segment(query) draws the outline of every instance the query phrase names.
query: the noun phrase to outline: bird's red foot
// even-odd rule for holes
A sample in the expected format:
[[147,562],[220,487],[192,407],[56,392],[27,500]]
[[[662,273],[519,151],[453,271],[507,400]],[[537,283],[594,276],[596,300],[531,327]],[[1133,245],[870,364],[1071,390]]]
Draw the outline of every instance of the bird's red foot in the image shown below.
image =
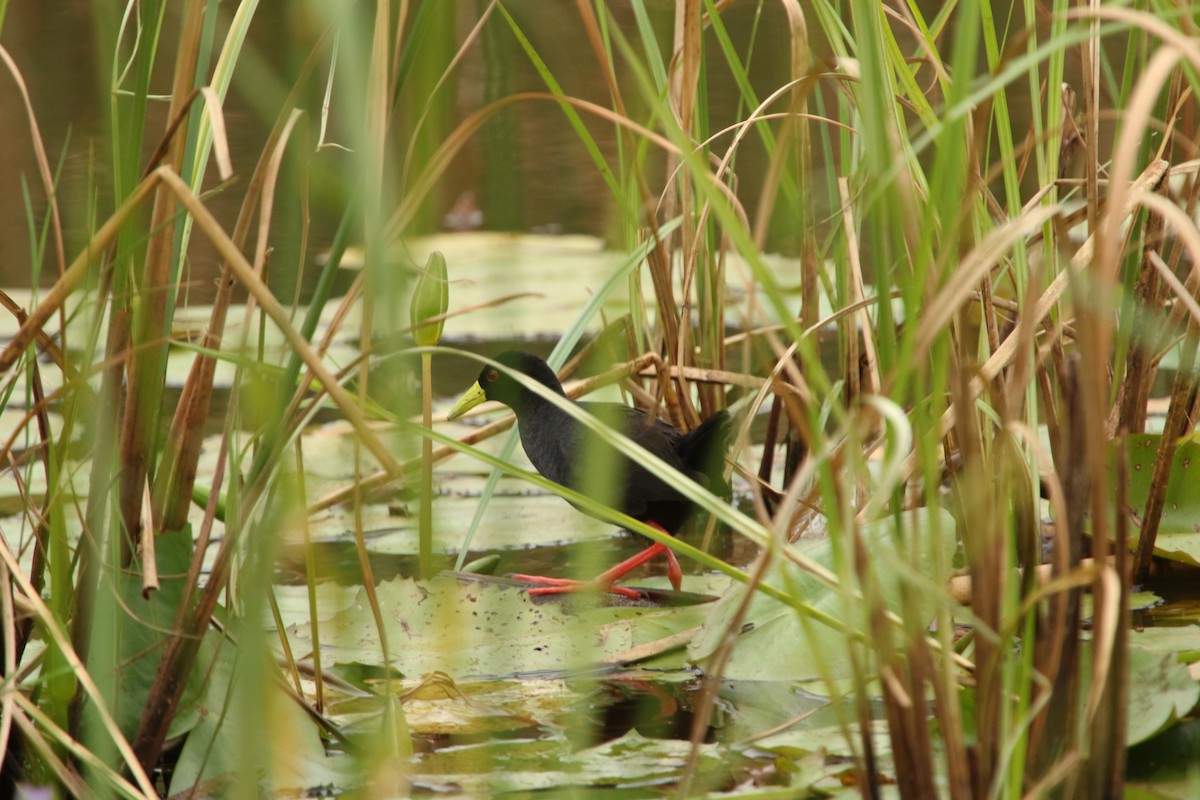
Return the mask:
[[682,581],[682,570],[673,552],[662,543],[654,543],[641,552],[611,568],[590,581],[583,581],[518,574],[514,575],[516,579],[545,585],[529,589],[530,595],[546,595],[588,590],[605,591],[632,598],[640,598],[641,594],[635,590],[615,585],[615,582],[634,569],[661,554],[665,554],[667,561],[667,576],[674,590],[679,592]]
[[636,590],[625,587],[602,582],[598,578],[591,581],[583,581],[522,574],[514,574],[514,579],[543,585],[530,588],[527,592],[533,596],[549,595],[585,591],[603,591],[635,599],[641,598],[641,593]]

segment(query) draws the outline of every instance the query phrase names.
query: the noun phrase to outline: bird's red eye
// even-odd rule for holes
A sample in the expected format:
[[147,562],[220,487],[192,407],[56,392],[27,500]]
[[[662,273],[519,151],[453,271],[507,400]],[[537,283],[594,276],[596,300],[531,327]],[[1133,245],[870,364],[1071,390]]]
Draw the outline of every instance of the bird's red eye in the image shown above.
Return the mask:
[[487,372],[486,379],[488,383],[497,381],[499,377],[499,373],[496,369],[492,369]]

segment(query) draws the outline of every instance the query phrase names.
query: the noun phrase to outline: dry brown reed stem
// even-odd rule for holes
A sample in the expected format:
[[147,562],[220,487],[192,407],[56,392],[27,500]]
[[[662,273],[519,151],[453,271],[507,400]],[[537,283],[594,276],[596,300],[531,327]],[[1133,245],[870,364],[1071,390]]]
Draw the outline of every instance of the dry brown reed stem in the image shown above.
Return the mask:
[[[1056,276],[1030,309],[1029,314],[1034,321],[1040,323],[1061,299],[1071,279],[1091,263],[1094,251],[1096,237],[1093,233],[1072,257],[1067,268]],[[970,381],[965,402],[972,403],[981,395],[987,385],[1012,363],[1018,352],[1019,343],[1017,337],[1008,336],[979,369],[978,374]],[[1165,160],[1150,163],[1125,194],[1120,218],[1127,216],[1139,203],[1147,204],[1151,202],[1147,194],[1155,191],[1167,172],[1169,165]],[[938,435],[945,437],[954,426],[957,410],[952,404],[941,416]],[[904,475],[910,479],[918,466],[915,452],[906,461]]]
[[[697,415],[690,402],[690,398],[686,388],[685,377],[681,374],[674,374],[657,352],[653,352],[647,355],[653,368],[662,400],[666,407],[669,419],[673,425],[685,430],[694,426]],[[676,392],[673,380],[679,383],[680,391]]]
[[[72,380],[76,374],[74,366],[69,360],[65,359],[62,350],[44,330],[40,329],[35,332],[38,348],[62,371],[65,380]],[[4,291],[0,289],[0,304],[15,317],[19,326],[24,325],[27,320],[27,311],[14,300]]]
[[1118,617],[1115,622],[1118,635],[1111,659],[1111,671],[1117,677],[1112,683],[1108,714],[1102,735],[1111,737],[1106,751],[1112,754],[1108,761],[1108,776],[1106,782],[1111,797],[1122,797],[1126,768],[1125,750],[1127,746],[1127,736],[1129,684],[1129,632],[1131,628],[1132,612],[1129,600],[1132,590],[1132,574],[1130,553],[1128,545],[1129,531],[1128,466],[1126,458],[1126,441],[1120,441],[1116,455],[1116,517],[1114,535],[1115,569],[1119,582]]
[[[1035,707],[1041,706],[1031,723],[1029,736],[1032,774],[1042,776],[1055,773],[1055,762],[1079,743],[1074,722],[1077,718],[1081,655],[1079,632],[1080,608],[1080,586],[1050,595],[1048,614],[1053,623],[1042,626],[1034,648],[1034,668],[1046,681],[1034,685],[1032,699]],[[1061,387],[1060,430],[1053,452],[1056,472],[1062,480],[1065,518],[1055,520],[1056,533],[1055,576],[1063,581],[1078,571],[1086,525],[1092,510],[1091,498],[1093,479],[1088,439],[1098,421],[1088,419],[1088,404],[1095,399],[1084,396],[1089,387],[1079,374],[1086,369],[1081,356],[1073,355],[1060,364],[1058,379]],[[1061,736],[1061,730],[1074,735]]]
[[[121,565],[127,565],[133,557],[133,544],[140,530],[143,492],[151,466],[153,437],[156,431],[165,362],[160,348],[139,348],[130,353],[124,412],[118,440],[118,506],[125,533],[121,538]],[[141,299],[131,335],[133,345],[156,340],[165,327],[175,240],[177,199],[169,188],[160,183],[155,191],[149,225],[150,237],[145,252],[142,277],[139,286]],[[204,18],[204,3],[193,0],[186,4],[179,47],[176,55],[168,123],[178,117],[187,104],[194,86]],[[187,137],[169,136],[168,156],[165,160],[173,174],[178,175],[183,167]]]
[[[137,784],[147,799],[157,797],[154,787],[109,710],[104,696],[94,682],[85,666],[80,660],[55,616],[25,577],[18,562],[4,538],[0,536],[0,557],[8,568],[10,578],[23,594],[25,602],[31,605],[42,625],[42,629],[64,657],[84,691],[91,700],[101,726],[111,739]],[[23,695],[18,693],[18,702],[24,701]]]
[[[210,409],[217,358],[203,351],[216,352],[220,350],[235,280],[232,270],[226,263],[217,284],[217,292],[200,347],[186,380],[171,424],[155,479],[153,507],[156,513],[156,525],[165,530],[177,530],[186,520],[204,433],[204,424]],[[297,117],[294,111],[277,119],[248,183],[231,239],[239,251],[243,248],[265,187],[274,185],[283,151]],[[316,63],[315,50],[302,67],[300,77],[294,85],[289,100],[297,97],[299,88]],[[255,262],[264,258],[267,225],[263,223]],[[270,209],[265,205],[260,217],[269,221]],[[292,108],[293,102],[285,102],[284,108]]]
[[[693,213],[694,199],[693,180],[698,177],[688,169],[679,169],[675,180],[665,188],[665,217],[681,217],[681,226],[671,238],[678,238],[684,286],[689,287],[683,296],[683,309],[676,306],[673,275],[675,248],[654,233],[658,245],[647,259],[655,294],[663,353],[673,362],[682,366],[692,364],[691,345],[694,339],[690,309],[691,276],[700,260],[706,257],[704,241],[697,236],[700,227]],[[673,114],[679,136],[693,149],[696,141],[695,114],[702,54],[701,3],[687,0],[674,3],[672,55],[668,69],[668,106]],[[681,378],[679,385],[679,401],[674,403],[662,384],[673,419],[690,421],[696,417],[686,385]],[[677,151],[668,154],[668,173],[674,173],[673,164],[685,162],[685,155]],[[675,413],[682,405],[682,414]]]
[[[966,574],[952,577],[946,586],[947,597],[955,603],[965,606],[971,606],[973,602],[973,581],[971,575]],[[1039,564],[1031,569],[1025,568],[1017,568],[1017,572],[1022,575],[1031,574],[1038,585],[1044,586],[1057,577],[1054,565],[1050,564]],[[1079,570],[1091,570],[1095,568],[1096,562],[1091,558],[1080,559]],[[1116,556],[1108,558],[1109,565],[1117,565]],[[1090,571],[1086,581],[1092,582]]]
[[[1115,403],[1110,413],[1106,433],[1110,440],[1119,431],[1142,433],[1145,428],[1148,401],[1155,373],[1152,360],[1159,347],[1165,332],[1158,321],[1145,325],[1145,337],[1134,336],[1131,342],[1123,378]],[[1147,219],[1144,237],[1145,244],[1134,294],[1137,308],[1153,313],[1161,309],[1163,301],[1162,283],[1151,259],[1161,247],[1165,221],[1161,214],[1150,212]],[[1168,185],[1165,180],[1159,188],[1160,192],[1167,191]]]
[[[174,717],[186,683],[187,670],[194,662],[219,600],[226,587],[232,562],[240,541],[237,526],[228,526],[198,600],[193,608],[192,598],[199,585],[203,559],[193,557],[173,626],[174,634],[166,639],[134,739],[133,749],[142,764],[151,766],[157,763],[164,745],[169,726]],[[208,547],[219,501],[227,460],[230,437],[234,417],[231,413],[226,422],[226,430],[219,447],[212,487],[195,545],[196,553],[204,553]]]
[[[694,367],[684,367],[672,365],[665,370],[673,377],[682,376],[690,381],[725,385],[757,390],[769,384],[772,391],[787,393],[805,399],[809,397],[807,391],[777,377],[766,379],[752,375],[723,370],[717,370]],[[645,367],[637,373],[642,377],[651,378],[658,377],[657,371]]]
[[1155,544],[1165,504],[1165,495],[1179,438],[1185,434],[1190,423],[1189,416],[1196,381],[1195,362],[1197,353],[1196,336],[1200,334],[1200,325],[1195,317],[1190,317],[1188,328],[1188,335],[1183,342],[1179,370],[1176,374],[1164,427],[1158,446],[1148,495],[1142,515],[1142,522],[1134,564],[1134,577],[1139,582],[1144,581],[1149,574]]
[[400,469],[388,450],[374,435],[355,403],[339,386],[303,337],[291,326],[286,312],[263,283],[254,276],[253,269],[207,209],[176,174],[168,168],[160,167],[138,185],[116,212],[104,223],[58,281],[45,292],[42,300],[0,353],[0,375],[11,369],[45,324],[83,280],[93,259],[110,246],[128,219],[146,200],[162,181],[169,186],[196,220],[197,225],[210,239],[224,258],[230,263],[235,275],[243,282],[280,328],[290,344],[325,387],[356,429],[368,439],[367,447],[392,472]]
[[[12,589],[12,583],[9,577],[7,564],[0,559],[0,634],[2,645],[3,662],[0,666],[9,681],[16,674],[18,661],[16,617]],[[15,695],[19,694],[14,685],[7,690],[0,693],[0,755],[0,761],[4,761],[4,756],[10,755],[9,746]]]
[[615,72],[605,44],[605,38],[592,5],[585,0],[576,0],[576,10],[580,17],[596,65],[602,75],[615,111],[622,116],[627,116],[626,109]]
[[172,171],[161,169],[156,172],[162,180],[172,186],[196,221],[197,226],[206,233],[224,258],[229,262],[238,278],[282,332],[289,345],[307,365],[362,439],[365,446],[386,470],[397,472],[401,469],[386,446],[377,437],[352,397],[344,391],[304,338],[291,324],[287,312],[263,282],[255,275],[252,267],[229,239],[211,213]]
[[680,779],[677,793],[680,798],[691,797],[691,789],[700,763],[700,749],[710,724],[724,674],[743,628],[745,619],[757,595],[757,589],[774,561],[775,547],[767,547],[761,554],[746,586],[744,594],[718,645],[709,661],[693,704],[694,713],[689,738],[689,753],[684,771]]

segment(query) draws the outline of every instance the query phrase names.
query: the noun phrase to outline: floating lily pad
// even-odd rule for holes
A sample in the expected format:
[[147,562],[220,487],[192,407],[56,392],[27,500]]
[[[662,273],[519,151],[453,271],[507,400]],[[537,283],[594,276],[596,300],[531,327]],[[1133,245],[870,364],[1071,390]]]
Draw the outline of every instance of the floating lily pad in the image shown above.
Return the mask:
[[[742,633],[724,673],[725,678],[744,680],[801,680],[826,677],[839,678],[851,674],[846,632],[835,629],[765,594],[757,593],[745,618]],[[948,513],[940,510],[936,517],[925,508],[904,514],[902,532],[896,533],[891,519],[866,526],[862,531],[866,551],[871,553],[871,572],[877,576],[881,603],[884,608],[901,608],[900,588],[906,580],[922,577],[933,585],[941,585],[946,576],[934,574],[934,536],[938,537],[943,558],[948,559],[954,548],[955,523]],[[764,582],[852,629],[863,617],[861,600],[848,598],[789,561],[779,558]],[[713,609],[702,631],[688,648],[692,658],[703,664],[717,650],[742,602],[745,589],[738,588],[721,599]],[[796,548],[814,562],[830,569],[834,558],[830,539],[802,543]],[[935,609],[928,589],[920,592],[922,606],[931,619]],[[914,544],[917,576],[908,566]]]
[[1146,740],[1170,726],[1193,710],[1200,698],[1200,684],[1191,678],[1185,665],[1181,664],[1174,653],[1162,653],[1131,645],[1129,649],[1129,701],[1127,735],[1127,744],[1132,745]]
[[1150,653],[1163,654],[1174,654],[1180,661],[1192,661],[1200,659],[1200,625],[1190,625],[1154,627],[1130,632],[1130,644]]
[[[587,667],[628,651],[633,647],[700,625],[704,612],[700,608],[638,609],[599,607],[585,611],[568,610],[558,602],[535,603],[522,588],[461,582],[448,576],[424,582],[401,579],[383,582],[376,588],[385,619],[391,665],[410,678],[440,671],[457,680]],[[383,656],[378,632],[364,592],[359,592],[353,605],[334,615],[322,630],[322,657],[325,662],[348,661],[383,664]],[[286,626],[293,651],[300,657],[312,649],[311,632],[307,620]]]
[[[1155,555],[1168,559],[1200,566],[1200,441],[1193,437],[1177,445],[1168,479],[1162,516],[1155,542]],[[1140,513],[1144,508],[1148,497],[1155,460],[1161,437],[1150,433],[1129,436],[1127,449],[1129,460],[1129,502],[1132,509]]]

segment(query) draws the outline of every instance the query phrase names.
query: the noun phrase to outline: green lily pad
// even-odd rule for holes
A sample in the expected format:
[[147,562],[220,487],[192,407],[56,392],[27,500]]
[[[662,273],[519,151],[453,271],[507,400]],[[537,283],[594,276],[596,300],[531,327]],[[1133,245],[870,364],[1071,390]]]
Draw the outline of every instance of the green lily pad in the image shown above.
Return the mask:
[[[724,676],[732,680],[798,680],[845,677],[851,673],[845,633],[764,594],[756,594]],[[954,548],[954,520],[945,510],[935,516],[924,508],[905,514],[902,532],[896,537],[891,519],[864,526],[862,533],[878,583],[879,598],[884,608],[901,608],[901,588],[907,580],[922,577],[939,586],[946,576],[934,574],[935,534],[940,540],[940,550],[947,562]],[[842,622],[851,630],[862,621],[862,601],[844,596],[791,562],[779,558],[764,582],[818,611]],[[717,650],[741,604],[745,590],[738,587],[715,605],[700,634],[689,645],[689,656],[702,664]],[[807,558],[829,569],[833,563],[833,550],[829,539],[806,542],[797,547]],[[931,619],[935,609],[931,591],[920,592],[923,612]],[[907,550],[916,542],[917,576],[908,566],[910,556]]]
[[[1200,442],[1193,436],[1177,446],[1170,470],[1159,529],[1155,542],[1155,555],[1172,560],[1200,566]],[[1161,436],[1152,434],[1138,434],[1129,437],[1127,449],[1129,460],[1129,502],[1132,509],[1139,513],[1144,509],[1149,493],[1154,464]]]
[[1185,665],[1181,664],[1174,653],[1162,653],[1131,645],[1129,649],[1129,687],[1127,745],[1133,745],[1146,740],[1169,727],[1194,709],[1200,698],[1200,684],[1191,678]]
[[[391,665],[409,677],[441,672],[456,680],[586,667],[627,652],[632,648],[700,625],[705,607],[656,609],[597,607],[580,611],[556,602],[535,603],[523,588],[460,582],[448,576],[425,582],[398,579],[381,583],[376,590],[384,614]],[[364,591],[359,592],[351,606],[333,615],[322,629],[322,656],[326,662],[382,663],[383,657],[378,631]],[[305,614],[302,621],[287,624],[287,632],[296,657],[303,657],[313,646]]]
[[1200,625],[1192,625],[1152,627],[1130,633],[1130,644],[1149,653],[1164,654],[1174,654],[1179,661],[1191,661],[1200,659]]

